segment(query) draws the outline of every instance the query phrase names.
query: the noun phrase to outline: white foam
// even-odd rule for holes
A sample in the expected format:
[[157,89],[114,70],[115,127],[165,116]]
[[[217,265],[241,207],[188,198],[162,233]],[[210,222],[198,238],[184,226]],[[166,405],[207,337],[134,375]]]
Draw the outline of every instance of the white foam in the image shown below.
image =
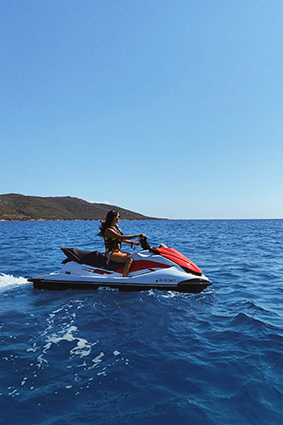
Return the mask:
[[[81,358],[89,355],[91,351],[91,344],[86,340],[82,338],[76,337],[71,333],[77,331],[77,326],[70,326],[69,328],[64,330],[58,334],[53,334],[47,337],[46,343],[43,349],[44,355],[52,346],[54,344],[58,345],[62,341],[75,342],[78,344],[70,350],[70,356],[77,356]],[[43,354],[38,357],[40,363]],[[35,349],[29,348],[30,351]]]
[[89,355],[91,351],[91,347],[89,343],[85,340],[81,338],[76,338],[78,339],[77,346],[73,348],[70,352],[70,353],[74,355],[78,355],[80,358],[85,357]]
[[0,273],[0,290],[4,289],[4,290],[12,288],[16,286],[23,285],[29,283],[27,279],[23,277],[16,277],[12,275],[8,275],[6,274]]
[[102,352],[91,361],[94,363],[94,364],[88,368],[88,370],[92,369],[98,366],[100,366],[98,365],[102,362],[102,358],[103,358],[105,354]]

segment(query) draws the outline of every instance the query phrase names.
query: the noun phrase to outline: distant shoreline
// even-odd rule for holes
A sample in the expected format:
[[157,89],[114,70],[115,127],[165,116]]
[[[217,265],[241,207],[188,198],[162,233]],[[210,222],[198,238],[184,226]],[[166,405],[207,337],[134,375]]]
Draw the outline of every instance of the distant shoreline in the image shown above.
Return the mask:
[[78,198],[68,196],[64,197],[49,197],[27,196],[19,194],[10,194],[0,195],[0,221],[87,221],[104,220],[109,210],[119,210],[122,219],[133,220],[158,220],[161,218],[153,217],[149,217],[142,214],[113,205],[98,203],[91,203]]
[[[71,222],[92,221],[100,221],[100,219],[12,219],[14,220],[8,219],[0,219],[0,222],[69,222],[67,221]],[[142,219],[123,219],[119,221],[160,221],[165,220],[163,221],[178,220],[191,220],[189,219],[175,219],[159,218],[155,218],[149,219],[146,218]]]
[[[278,221],[283,220],[283,218],[254,218],[256,219],[250,218],[225,218],[227,219],[222,218],[218,219],[214,218],[210,219],[206,218],[199,219],[191,218],[182,219],[170,218],[155,218],[149,219],[145,218],[143,219],[123,219],[120,221],[231,221],[229,222],[236,221]],[[11,220],[7,219],[0,219],[0,222],[6,223],[10,222],[19,223],[29,222],[27,223],[38,222],[74,222],[91,221],[95,222],[96,221],[100,221],[100,219],[35,219],[23,219],[19,220],[15,219]]]

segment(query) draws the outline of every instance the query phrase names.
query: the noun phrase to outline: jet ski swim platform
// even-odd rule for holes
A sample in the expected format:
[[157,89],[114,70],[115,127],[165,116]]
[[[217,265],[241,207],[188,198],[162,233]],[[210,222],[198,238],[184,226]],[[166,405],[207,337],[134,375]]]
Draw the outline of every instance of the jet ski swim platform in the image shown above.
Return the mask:
[[63,266],[61,270],[53,273],[33,276],[27,280],[33,283],[35,288],[44,289],[54,289],[58,290],[69,289],[90,289],[107,288],[132,291],[135,290],[147,290],[151,289],[170,290],[181,292],[199,293],[212,284],[212,283],[195,264],[182,254],[172,248],[162,246],[155,248],[143,249],[131,255],[133,262],[128,277],[122,277],[124,264],[118,263],[111,261],[108,263],[106,257],[99,251],[87,251],[76,248],[61,248],[67,258],[63,260]]

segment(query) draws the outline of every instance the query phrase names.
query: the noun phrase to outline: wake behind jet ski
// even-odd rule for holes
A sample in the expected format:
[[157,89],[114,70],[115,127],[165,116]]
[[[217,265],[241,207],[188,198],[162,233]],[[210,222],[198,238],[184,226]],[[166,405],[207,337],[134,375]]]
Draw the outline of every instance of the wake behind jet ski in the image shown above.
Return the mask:
[[129,272],[128,277],[123,277],[123,271],[124,265],[113,261],[108,261],[104,254],[99,251],[88,251],[77,248],[61,248],[67,258],[62,261],[63,267],[60,271],[48,274],[34,276],[28,280],[33,283],[35,288],[44,289],[67,289],[71,288],[82,289],[88,289],[109,288],[123,290],[147,290],[151,289],[170,290],[185,292],[198,293],[212,284],[211,282],[193,262],[176,250],[163,245],[156,248],[150,246],[145,237],[140,239],[141,250],[130,255],[130,257],[133,261]]

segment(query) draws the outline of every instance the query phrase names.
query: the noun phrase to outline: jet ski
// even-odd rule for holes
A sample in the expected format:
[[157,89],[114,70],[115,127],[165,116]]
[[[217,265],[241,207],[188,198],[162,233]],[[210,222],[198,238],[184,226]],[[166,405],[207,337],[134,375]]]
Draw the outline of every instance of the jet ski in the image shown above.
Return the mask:
[[162,244],[158,247],[151,247],[145,238],[140,243],[143,245],[141,250],[130,255],[133,261],[127,278],[122,276],[124,264],[108,261],[104,254],[99,251],[88,251],[77,248],[60,248],[67,257],[62,261],[63,265],[61,270],[53,273],[34,276],[28,279],[35,288],[44,289],[89,289],[108,288],[122,290],[144,290],[155,289],[194,293],[199,293],[213,283],[202,273],[199,267],[182,254],[173,248],[170,248]]

